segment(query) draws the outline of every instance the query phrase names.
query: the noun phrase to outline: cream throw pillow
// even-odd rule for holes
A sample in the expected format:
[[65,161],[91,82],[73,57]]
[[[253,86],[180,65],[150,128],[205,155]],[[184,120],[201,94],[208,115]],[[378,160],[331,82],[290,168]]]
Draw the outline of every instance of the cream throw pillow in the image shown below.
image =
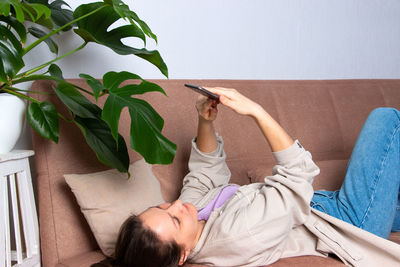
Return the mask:
[[75,196],[80,207],[93,233],[102,252],[107,256],[113,256],[116,241],[121,224],[132,214],[136,214],[140,213],[147,208],[164,202],[161,193],[159,182],[152,172],[152,167],[142,159],[131,164],[129,168],[131,175],[129,180],[126,174],[123,174],[114,169],[90,174],[65,174],[64,176],[67,182]]

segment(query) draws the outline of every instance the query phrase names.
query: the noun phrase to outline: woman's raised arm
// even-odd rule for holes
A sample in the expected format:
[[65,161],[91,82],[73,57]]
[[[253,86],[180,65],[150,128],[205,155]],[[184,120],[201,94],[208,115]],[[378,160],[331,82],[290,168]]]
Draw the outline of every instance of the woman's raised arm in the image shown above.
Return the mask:
[[217,108],[217,101],[209,99],[207,97],[200,95],[196,102],[196,108],[198,112],[198,121],[197,138],[196,142],[198,149],[202,152],[206,153],[210,153],[214,151],[218,148],[218,144],[214,127],[213,122],[216,119],[218,111]]
[[254,118],[270,146],[272,151],[274,152],[283,150],[291,146],[294,142],[293,140],[281,126],[269,114],[262,106],[248,98],[243,95],[236,90],[227,88],[215,87],[211,88],[207,87],[206,89],[212,91],[220,96],[220,102],[224,105],[230,108],[239,114],[249,116]]

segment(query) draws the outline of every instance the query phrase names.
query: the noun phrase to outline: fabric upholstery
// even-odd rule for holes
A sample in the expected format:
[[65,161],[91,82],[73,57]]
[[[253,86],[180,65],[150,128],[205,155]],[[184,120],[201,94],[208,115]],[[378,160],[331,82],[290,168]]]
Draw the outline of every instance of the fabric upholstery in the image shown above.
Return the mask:
[[104,257],[104,256],[100,250],[96,250],[96,251],[87,252],[85,253],[79,254],[69,259],[64,260],[63,262],[55,265],[57,267],[67,267],[71,266],[78,267],[87,267],[94,263],[101,261]]
[[[321,173],[314,181],[315,189],[335,190],[340,186],[349,156],[365,119],[372,109],[379,106],[390,106],[400,109],[400,80],[322,80],[306,81],[244,80],[152,80],[164,88],[169,97],[156,93],[150,93],[139,97],[145,99],[158,111],[165,121],[164,134],[178,145],[178,151],[173,164],[166,166],[157,165],[153,167],[153,172],[160,181],[162,194],[166,201],[172,201],[179,195],[182,179],[186,172],[191,139],[196,133],[197,117],[194,105],[197,95],[182,85],[186,83],[234,88],[263,105],[273,117],[278,120],[294,139],[298,139],[312,154],[314,159],[321,168]],[[33,135],[37,175],[38,193],[38,204],[40,227],[42,259],[44,267],[60,264],[64,266],[82,266],[77,259],[82,255],[98,250],[98,246],[83,215],[80,211],[72,192],[66,184],[62,174],[69,173],[88,173],[102,171],[108,169],[97,161],[95,154],[89,149],[77,128],[70,123],[60,121],[60,140],[58,145],[42,138],[35,133]],[[224,138],[228,164],[232,173],[231,182],[239,184],[249,184],[248,171],[261,168],[270,172],[274,163],[268,146],[253,120],[235,114],[224,107],[220,107],[219,116],[215,123],[216,129]],[[312,258],[306,257],[299,259],[283,259],[277,262],[278,266],[316,266],[324,264],[328,266],[334,259]],[[120,131],[128,144],[130,123],[127,109],[121,114]],[[33,84],[32,90],[52,90],[49,82],[40,81]],[[69,80],[84,88],[89,88],[82,79]],[[131,162],[141,159],[139,155],[130,150]],[[54,101],[58,110],[66,114],[62,104],[58,100]],[[40,95],[41,100],[55,97],[46,95]]]

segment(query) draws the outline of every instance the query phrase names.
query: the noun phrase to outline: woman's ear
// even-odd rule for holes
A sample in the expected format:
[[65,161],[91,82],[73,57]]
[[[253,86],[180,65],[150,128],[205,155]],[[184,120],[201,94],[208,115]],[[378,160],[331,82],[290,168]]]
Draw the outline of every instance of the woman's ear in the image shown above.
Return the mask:
[[189,249],[185,249],[187,250],[183,250],[181,253],[181,256],[179,262],[179,266],[182,266],[185,262],[186,261],[189,254],[190,254],[190,250]]

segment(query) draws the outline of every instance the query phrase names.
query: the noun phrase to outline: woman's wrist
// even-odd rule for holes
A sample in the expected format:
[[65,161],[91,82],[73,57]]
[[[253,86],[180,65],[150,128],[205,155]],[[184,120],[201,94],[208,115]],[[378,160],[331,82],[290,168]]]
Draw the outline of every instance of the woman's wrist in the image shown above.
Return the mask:
[[288,134],[272,116],[266,111],[261,107],[261,109],[257,109],[253,117],[257,123],[268,142],[273,152],[280,151],[292,145],[294,141]]
[[269,115],[263,107],[258,104],[256,104],[249,115],[258,122],[259,122],[269,116]]
[[209,153],[214,151],[218,146],[218,144],[214,127],[213,122],[212,120],[203,119],[200,115],[199,118],[197,133],[197,139],[196,143],[199,150],[205,153]]
[[210,121],[206,119],[202,116],[200,115],[199,115],[198,116],[199,121],[204,122]]
[[213,124],[213,120],[210,120],[206,119],[200,115],[198,115],[198,119],[199,123],[206,124]]

